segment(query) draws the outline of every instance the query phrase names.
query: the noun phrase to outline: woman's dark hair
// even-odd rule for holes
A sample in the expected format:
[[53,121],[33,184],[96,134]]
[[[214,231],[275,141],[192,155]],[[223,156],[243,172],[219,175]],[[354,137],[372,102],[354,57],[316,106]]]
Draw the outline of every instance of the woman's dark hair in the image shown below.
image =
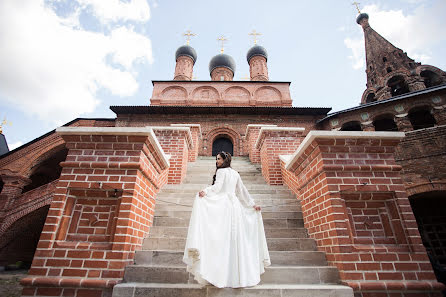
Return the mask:
[[213,180],[212,185],[216,184],[215,183],[216,178],[216,174],[218,169],[230,167],[232,158],[230,153],[229,153],[222,151],[218,153],[217,152],[216,158],[219,154],[223,160],[223,164],[219,167],[217,167],[215,173],[213,177]]

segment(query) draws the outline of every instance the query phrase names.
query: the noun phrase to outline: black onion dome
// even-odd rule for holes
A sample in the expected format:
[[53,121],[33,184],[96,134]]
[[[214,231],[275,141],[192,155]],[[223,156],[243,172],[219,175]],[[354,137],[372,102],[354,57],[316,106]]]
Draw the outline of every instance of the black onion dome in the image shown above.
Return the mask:
[[253,47],[248,50],[247,55],[247,60],[249,64],[250,59],[255,56],[261,56],[265,58],[267,60],[268,57],[266,49],[263,47],[258,45],[254,45]]
[[234,60],[231,56],[224,54],[221,54],[214,56],[209,63],[209,70],[211,74],[213,70],[218,67],[224,67],[230,69],[234,74],[236,69],[236,65]]
[[175,57],[176,61],[180,56],[187,56],[193,59],[194,65],[197,59],[197,54],[195,50],[195,49],[188,45],[184,45],[180,47],[176,50]]
[[366,18],[368,21],[369,17],[367,13],[360,13],[357,18],[356,20],[357,24],[360,24],[361,20],[365,18]]

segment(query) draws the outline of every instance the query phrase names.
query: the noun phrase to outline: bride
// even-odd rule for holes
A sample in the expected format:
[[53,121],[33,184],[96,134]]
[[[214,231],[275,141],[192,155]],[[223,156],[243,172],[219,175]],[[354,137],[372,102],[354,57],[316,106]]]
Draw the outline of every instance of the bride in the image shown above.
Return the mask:
[[253,286],[260,282],[260,275],[264,273],[264,267],[271,265],[264,229],[260,206],[256,205],[243,183],[238,172],[230,167],[231,155],[225,152],[219,152],[216,157],[216,172],[214,176],[213,185],[206,188],[198,193],[194,201],[183,258],[183,262],[187,264],[187,271],[193,274],[196,281],[202,285],[211,284],[219,288],[228,287],[235,288]]

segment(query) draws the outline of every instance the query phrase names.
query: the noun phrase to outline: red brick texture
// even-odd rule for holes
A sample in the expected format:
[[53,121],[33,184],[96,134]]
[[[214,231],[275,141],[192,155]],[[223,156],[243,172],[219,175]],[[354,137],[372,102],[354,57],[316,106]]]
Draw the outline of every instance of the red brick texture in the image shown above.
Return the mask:
[[125,266],[132,262],[135,250],[140,249],[143,239],[148,233],[153,221],[155,197],[161,186],[167,182],[167,169],[168,163],[151,130],[146,128],[73,128],[59,128],[58,132],[64,140],[69,151],[65,162],[60,163],[63,169],[55,190],[48,214],[28,277],[21,281],[25,288],[24,295],[39,296],[100,296],[104,292],[111,289],[123,276]]
[[278,155],[286,155],[294,152],[302,141],[303,137],[304,128],[278,127],[264,127],[260,129],[258,138],[255,145],[256,149],[260,151],[262,174],[268,184],[273,185],[282,185],[283,183],[280,160]]
[[201,126],[198,124],[171,124],[171,126],[178,127],[189,127],[191,132],[192,144],[192,149],[189,150],[188,158],[188,162],[195,162],[198,156],[199,150],[201,146],[202,134],[201,130]]
[[404,134],[396,132],[391,133],[375,132],[343,132],[311,131],[290,161],[281,163],[284,183],[301,199],[304,222],[310,236],[316,240],[318,249],[325,252],[329,263],[338,267],[342,281],[352,287],[362,297],[382,295],[369,295],[368,291],[383,292],[384,296],[393,292],[398,296],[412,296],[421,290],[425,294],[431,291],[433,297],[442,286],[437,282],[417,228],[416,222],[400,174],[401,166],[396,163],[394,157],[395,149]]
[[260,150],[256,148],[256,144],[260,131],[261,127],[277,127],[277,125],[254,125],[250,124],[252,125],[247,125],[245,136],[245,140],[250,161],[253,163],[260,163]]
[[189,152],[193,147],[192,136],[189,127],[154,127],[154,132],[164,152],[168,155],[171,155],[169,160],[170,166],[168,172],[168,184],[180,184],[186,175],[187,169],[187,164],[189,157]]

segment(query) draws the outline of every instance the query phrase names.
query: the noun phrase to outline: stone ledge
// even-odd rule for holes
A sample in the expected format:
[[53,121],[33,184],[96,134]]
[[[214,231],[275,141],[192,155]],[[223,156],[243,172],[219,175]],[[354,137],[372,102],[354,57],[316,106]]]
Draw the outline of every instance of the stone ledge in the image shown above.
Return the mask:
[[285,165],[285,169],[290,170],[294,164],[315,139],[319,138],[324,139],[387,139],[401,139],[405,137],[405,132],[382,132],[360,131],[316,131],[314,130],[309,132],[303,141],[292,156],[292,157]]
[[22,286],[45,287],[71,287],[94,288],[112,288],[122,280],[120,279],[97,279],[75,278],[49,277],[26,277],[21,280],[20,283]]
[[148,127],[60,127],[56,129],[56,133],[60,135],[93,135],[134,136],[147,136],[150,142],[154,148],[165,168],[170,167],[169,159],[164,152],[154,133],[152,128]]
[[199,137],[202,138],[202,134],[201,125],[199,124],[171,124],[171,126],[176,127],[198,127],[199,131]]
[[245,137],[247,137],[250,130],[252,130],[249,128],[253,128],[270,127],[277,127],[277,125],[271,124],[248,124],[245,132]]
[[257,140],[255,144],[255,148],[259,150],[260,150],[262,141],[266,132],[302,132],[302,134],[305,130],[305,128],[299,127],[262,127],[260,130]]
[[192,134],[189,127],[183,126],[147,126],[146,128],[159,131],[181,131],[186,133],[186,140],[189,149],[193,148]]

